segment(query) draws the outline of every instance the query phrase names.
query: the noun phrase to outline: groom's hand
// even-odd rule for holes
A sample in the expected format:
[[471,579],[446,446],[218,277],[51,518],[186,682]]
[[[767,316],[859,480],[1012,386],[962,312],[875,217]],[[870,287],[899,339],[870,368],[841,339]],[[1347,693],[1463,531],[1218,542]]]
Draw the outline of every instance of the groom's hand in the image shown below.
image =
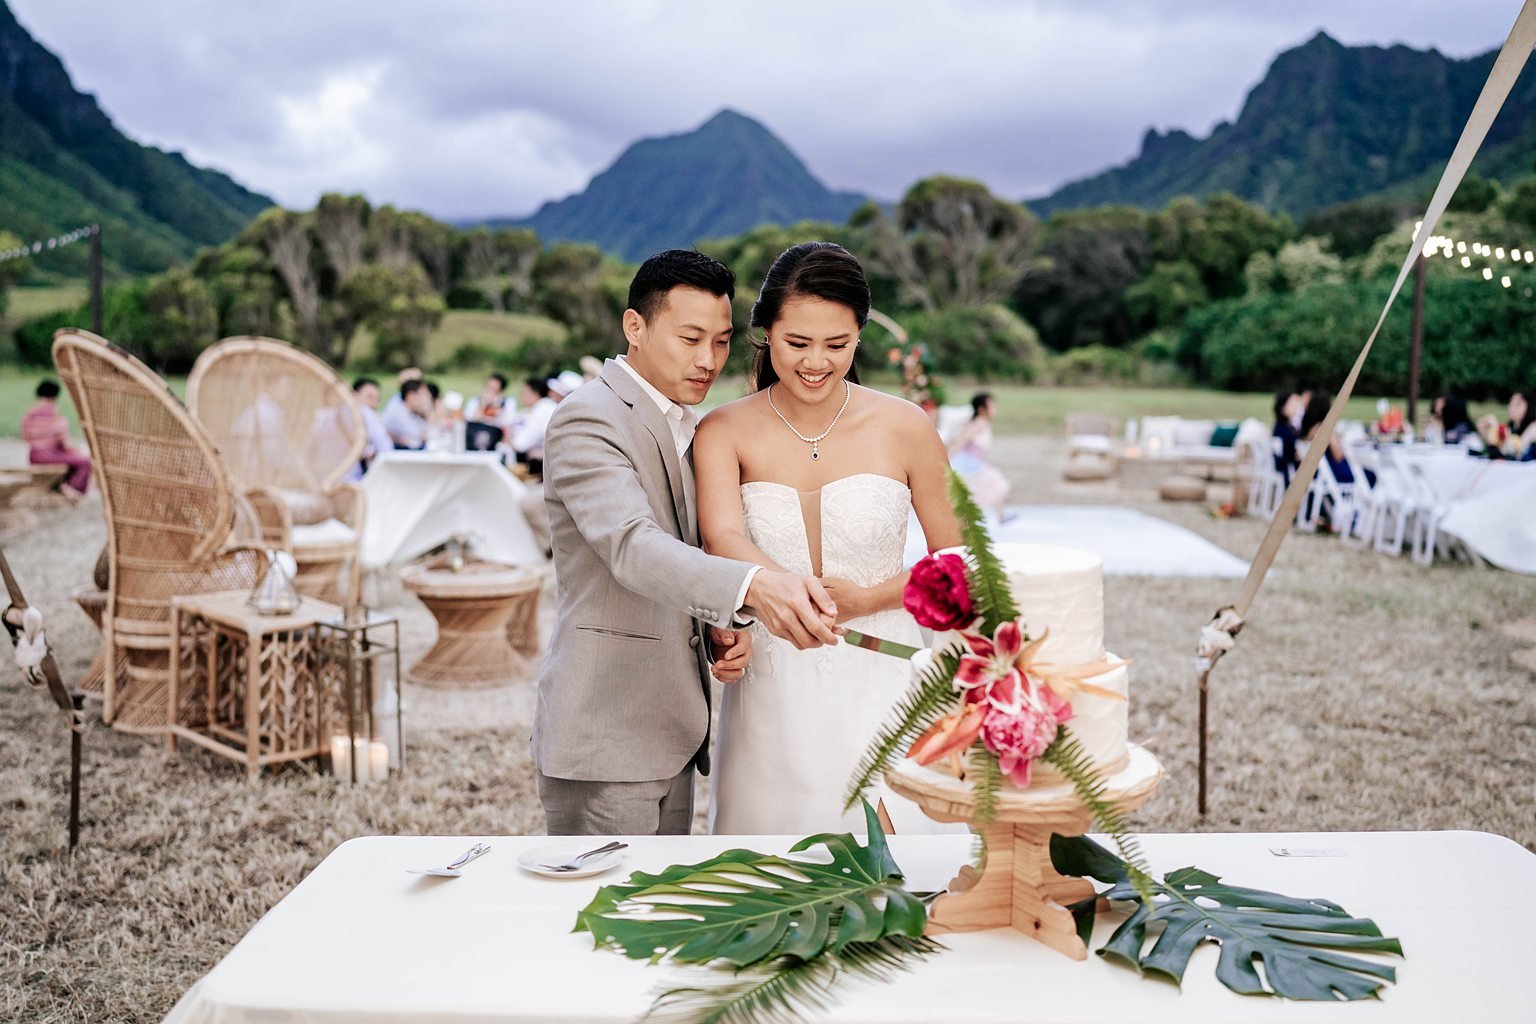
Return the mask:
[[756,574],[747,592],[746,608],[773,634],[803,650],[838,643],[838,638],[831,625],[837,621],[837,606],[819,580],[813,577],[766,569]]
[[710,626],[711,655],[714,660],[711,669],[713,676],[723,683],[734,683],[741,679],[751,656],[752,640],[750,632],[746,630],[728,630]]

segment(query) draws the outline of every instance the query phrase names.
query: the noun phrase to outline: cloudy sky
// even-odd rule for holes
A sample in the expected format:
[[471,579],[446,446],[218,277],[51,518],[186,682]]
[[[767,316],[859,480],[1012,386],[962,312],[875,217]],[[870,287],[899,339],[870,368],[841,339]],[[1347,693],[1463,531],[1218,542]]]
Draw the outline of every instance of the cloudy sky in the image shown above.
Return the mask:
[[1464,57],[1499,46],[1520,8],[1520,0],[1292,0],[1277,5],[1241,0],[808,0],[740,3],[729,0],[545,0],[281,0],[236,4],[197,0],[8,0],[19,21],[64,60],[78,87],[94,94],[126,134],[221,169],[290,206],[306,207],[323,191],[345,190],[450,218],[523,213],[579,189],[636,138],[690,130],[726,105],[764,121],[829,185],[894,198],[915,179],[938,171],[979,178],[1001,194],[1025,198],[1132,157],[1147,126],[1204,132],[1235,113],[1274,55],[1323,29],[1346,43],[1404,44]]

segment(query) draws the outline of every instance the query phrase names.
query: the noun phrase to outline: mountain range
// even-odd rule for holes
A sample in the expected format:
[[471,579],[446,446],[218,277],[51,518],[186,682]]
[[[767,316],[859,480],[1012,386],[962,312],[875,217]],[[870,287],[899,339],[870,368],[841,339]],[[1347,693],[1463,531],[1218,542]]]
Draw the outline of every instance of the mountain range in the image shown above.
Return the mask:
[[701,240],[737,234],[764,223],[792,224],[806,219],[842,223],[866,198],[859,194],[829,190],[782,141],[758,121],[726,108],[693,131],[634,142],[580,193],[542,206],[531,218],[491,220],[491,226],[514,224],[532,227],[544,241],[586,241],[634,262],[667,247],[692,247]]
[[[1368,197],[1414,200],[1429,188],[1452,149],[1496,54],[1459,59],[1406,47],[1346,46],[1320,32],[1305,43],[1279,54],[1246,97],[1238,117],[1200,138],[1182,130],[1147,130],[1135,159],[1026,201],[1038,214],[1113,203],[1157,209],[1178,195],[1205,196],[1222,190],[1297,218],[1333,204]],[[108,271],[135,275],[163,270],[235,235],[272,201],[218,172],[194,166],[181,155],[139,144],[121,133],[91,96],[75,89],[61,60],[30,36],[0,0],[0,226],[29,240],[50,237],[90,222],[103,224]],[[773,132],[752,118],[726,108],[692,131],[636,141],[577,194],[545,204],[532,216],[494,218],[480,223],[531,226],[544,241],[586,241],[632,261],[669,246],[686,247],[769,223],[790,224],[805,220],[844,221],[866,197],[827,188]],[[1516,84],[1472,170],[1507,181],[1530,172],[1536,145],[1536,72],[1529,68]],[[44,275],[79,276],[84,272],[84,245],[42,253],[35,262]]]
[[[90,223],[102,224],[103,259],[109,273],[134,274],[161,271],[194,255],[198,248],[227,241],[273,201],[244,187],[222,173],[194,166],[181,155],[138,144],[121,133],[91,96],[76,90],[61,60],[32,37],[0,0],[0,226],[28,241],[49,238]],[[85,274],[86,246],[78,245],[41,253],[33,262],[40,271],[77,277]]]
[[[1277,56],[1260,82],[1248,94],[1236,122],[1220,124],[1204,139],[1179,130],[1146,132],[1138,156],[1126,164],[1061,187],[1048,196],[1026,201],[1039,214],[1112,203],[1156,209],[1178,195],[1204,196],[1224,191],[1297,218],[1330,205],[1371,196],[1413,199],[1431,186],[1453,149],[1496,56],[1496,51],[1461,60],[1407,47],[1347,46],[1320,32],[1310,40]],[[1530,172],[1536,148],[1536,71],[1529,67],[1514,86],[1472,169],[1483,176],[1507,179]]]

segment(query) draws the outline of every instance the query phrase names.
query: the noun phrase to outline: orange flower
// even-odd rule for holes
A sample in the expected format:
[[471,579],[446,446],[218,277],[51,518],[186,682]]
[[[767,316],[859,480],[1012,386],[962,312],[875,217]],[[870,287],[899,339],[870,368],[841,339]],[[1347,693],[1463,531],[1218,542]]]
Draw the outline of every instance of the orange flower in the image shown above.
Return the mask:
[[1103,656],[1091,662],[1059,668],[1047,662],[1036,662],[1033,657],[1050,633],[1047,627],[1040,636],[1024,647],[1015,662],[1017,669],[1028,677],[1042,683],[1063,700],[1069,702],[1080,692],[1115,700],[1125,700],[1124,696],[1106,689],[1084,681],[1130,663],[1126,661],[1112,661]]
[[967,705],[961,710],[939,720],[916,740],[907,755],[921,765],[928,765],[947,756],[958,758],[959,754],[974,743],[979,736],[988,708],[985,703],[973,703]]

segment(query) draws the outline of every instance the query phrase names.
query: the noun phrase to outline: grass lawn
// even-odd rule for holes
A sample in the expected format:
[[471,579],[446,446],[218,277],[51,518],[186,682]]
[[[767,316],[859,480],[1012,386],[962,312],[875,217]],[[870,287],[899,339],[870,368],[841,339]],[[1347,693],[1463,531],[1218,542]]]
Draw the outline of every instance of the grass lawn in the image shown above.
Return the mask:
[[75,307],[87,299],[88,289],[83,283],[57,286],[14,287],[8,294],[8,302],[3,323],[3,330],[8,333],[23,322],[56,311]]
[[[489,311],[454,310],[446,313],[442,322],[428,339],[424,365],[438,366],[451,357],[461,346],[471,343],[494,350],[510,353],[525,339],[536,336],[561,341],[567,332],[563,325],[542,316],[518,313],[497,314]],[[352,347],[352,358],[360,363],[366,363],[373,350],[373,335],[365,328],[360,329]]]

